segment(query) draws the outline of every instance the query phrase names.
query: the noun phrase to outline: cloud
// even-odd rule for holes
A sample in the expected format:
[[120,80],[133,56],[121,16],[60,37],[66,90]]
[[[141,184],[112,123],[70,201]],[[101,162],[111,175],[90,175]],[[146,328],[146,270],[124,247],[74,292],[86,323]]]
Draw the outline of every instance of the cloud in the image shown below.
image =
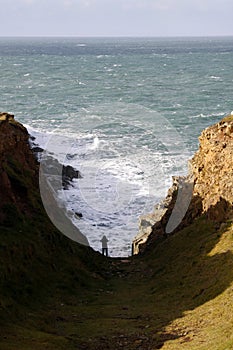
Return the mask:
[[[97,4],[97,1],[95,0],[62,0],[61,3],[62,4],[66,7],[68,6],[69,7],[77,7],[75,8],[82,7],[88,7],[86,8],[92,7],[92,6]],[[102,1],[100,0],[100,4]]]
[[73,0],[64,0],[63,5],[64,3],[64,6],[68,8],[72,6],[73,4]]
[[27,5],[32,5],[37,1],[35,0],[21,0],[21,2]]
[[203,12],[226,8],[224,9],[232,8],[232,0],[162,0],[0,0],[1,7],[13,8],[24,7],[30,7],[32,10],[38,8],[43,9],[52,8],[56,9],[57,7],[66,9],[73,9],[78,10],[83,8],[92,10],[95,9],[98,13],[98,10],[111,12],[116,10],[121,11],[130,11],[134,12],[142,10],[144,12],[148,11],[159,12],[179,11],[184,12],[198,11]]
[[[212,35],[226,33],[229,35],[233,32],[229,24],[231,21],[231,14],[233,10],[233,0],[0,0],[2,24],[1,35],[118,35],[134,35],[138,36],[155,35]],[[11,18],[11,26],[8,25],[9,18]]]
[[184,0],[126,0],[128,1],[123,0],[113,1],[109,3],[116,3],[121,4],[121,7],[126,10],[132,10],[139,9],[151,11],[159,11],[163,12],[176,11],[187,12],[198,11],[203,12],[215,10],[226,9],[230,7],[232,8],[232,0],[188,0],[190,1]]

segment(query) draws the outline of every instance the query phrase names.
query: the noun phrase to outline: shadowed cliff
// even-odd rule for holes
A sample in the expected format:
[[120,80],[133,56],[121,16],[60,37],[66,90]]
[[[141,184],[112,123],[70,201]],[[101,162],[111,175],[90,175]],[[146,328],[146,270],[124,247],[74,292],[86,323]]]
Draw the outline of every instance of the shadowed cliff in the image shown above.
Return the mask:
[[[213,162],[206,159],[206,154],[219,152],[212,143],[208,152],[208,145],[203,151],[203,156],[195,158],[196,169],[201,169],[203,182],[194,182],[194,195],[183,221],[170,236],[166,234],[166,225],[173,210],[177,192],[172,192],[173,207],[168,205],[168,211],[151,236],[143,254],[127,259],[106,259],[91,249],[73,242],[60,233],[50,222],[43,208],[40,197],[38,182],[38,165],[28,145],[28,134],[25,128],[14,120],[12,116],[0,115],[0,262],[0,349],[5,350],[57,350],[74,349],[103,350],[133,349],[152,350],[156,349],[171,350],[210,350],[233,349],[232,323],[233,277],[233,243],[232,204],[227,185],[227,191],[217,191],[215,186],[216,197],[212,196],[213,190],[208,190],[209,182],[219,184],[219,167],[216,174],[213,167],[212,180],[209,174],[209,165]],[[223,140],[226,144],[223,149],[231,152],[232,132]],[[224,168],[227,180],[232,181],[232,173]],[[229,157],[225,166],[232,170],[232,158]]]
[[[101,274],[104,269],[104,265],[102,257],[91,249],[73,242],[60,233],[51,223],[43,207],[39,190],[39,166],[29,146],[29,136],[27,130],[10,115],[1,113],[0,118],[0,240],[0,319],[7,319],[11,313],[16,313],[22,305],[37,304],[41,300],[51,297],[53,293],[69,290],[75,290],[90,287],[97,280],[103,278]],[[75,230],[70,222],[68,228]],[[54,202],[49,203],[54,206]]]

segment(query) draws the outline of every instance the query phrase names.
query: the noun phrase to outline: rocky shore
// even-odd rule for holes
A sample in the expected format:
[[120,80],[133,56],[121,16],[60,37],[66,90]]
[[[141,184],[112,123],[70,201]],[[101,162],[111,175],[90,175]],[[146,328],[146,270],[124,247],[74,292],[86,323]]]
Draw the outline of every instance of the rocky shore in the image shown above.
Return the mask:
[[200,145],[199,149],[189,163],[189,174],[185,177],[173,177],[173,185],[169,190],[166,198],[160,204],[156,205],[153,212],[147,215],[140,217],[139,224],[139,232],[133,241],[133,250],[134,254],[145,251],[150,245],[168,236],[189,225],[198,217],[204,213],[208,213],[208,217],[216,223],[222,223],[233,217],[233,119],[233,115],[228,115],[218,123],[205,129],[199,138]]
[[[47,181],[45,185],[46,202],[51,209],[51,216],[58,214],[58,221],[62,226],[57,229],[50,221],[42,203],[39,187],[39,165],[29,145],[28,131],[9,114],[3,112],[0,116],[0,303],[0,349],[9,350],[35,349],[64,350],[86,349],[91,350],[152,350],[156,349],[171,350],[216,350],[233,348],[232,324],[233,290],[233,219],[232,212],[233,188],[232,184],[233,120],[232,116],[227,117],[215,125],[203,131],[200,140],[200,149],[191,161],[189,177],[173,178],[174,183],[165,200],[157,206],[155,212],[141,219],[141,224],[147,239],[134,243],[140,254],[126,259],[106,258],[83,244],[79,244],[61,234],[64,223],[69,226],[57,207]],[[61,165],[52,166],[46,177],[54,177],[54,171],[62,173]],[[63,188],[61,175],[57,187]],[[77,234],[72,226],[70,233]]]
[[[37,162],[38,152],[42,154],[43,150],[32,144],[30,137],[26,128],[21,124],[15,120],[13,115],[6,113],[0,113],[0,133],[1,137],[0,142],[0,222],[6,220],[9,205],[17,212],[30,215],[30,213],[34,211],[35,203],[38,199],[35,200],[33,194],[40,189],[40,193],[44,207],[51,220],[58,229],[68,237],[85,245],[89,245],[88,241],[84,235],[73,225],[70,216],[72,214],[67,212],[58,201],[57,196],[58,191],[64,190],[71,186],[73,178],[82,178],[80,172],[69,165],[65,166],[59,163],[58,160],[50,155],[44,154],[42,164]],[[80,218],[82,213],[76,213]],[[40,185],[39,182],[39,168],[40,170]]]

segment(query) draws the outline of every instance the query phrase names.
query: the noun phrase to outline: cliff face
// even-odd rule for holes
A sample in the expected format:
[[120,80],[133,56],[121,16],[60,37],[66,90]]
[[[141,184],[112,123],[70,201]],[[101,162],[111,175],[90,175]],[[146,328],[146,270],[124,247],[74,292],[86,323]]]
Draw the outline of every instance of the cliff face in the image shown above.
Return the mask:
[[[29,145],[29,135],[26,129],[21,124],[14,120],[13,116],[6,113],[0,113],[0,252],[0,320],[5,317],[10,310],[14,310],[24,304],[26,300],[32,302],[37,298],[48,297],[55,292],[62,295],[62,289],[65,284],[75,290],[85,290],[86,286],[98,280],[102,265],[102,256],[95,252],[91,248],[82,246],[65,237],[50,221],[42,203],[39,188],[39,166]],[[65,229],[75,234],[77,229],[65,216],[59,207],[56,212],[63,224],[67,223]],[[55,201],[51,198],[51,206],[55,207]]]
[[[195,183],[194,187],[193,196],[200,196],[202,203],[202,208],[203,212],[209,212],[210,218],[220,222],[225,219],[232,216],[233,194],[233,116],[228,116],[217,124],[210,127],[203,131],[199,139],[200,143],[200,148],[191,161],[192,171]],[[218,204],[222,202],[222,206]],[[225,207],[223,204],[225,201]]]
[[[174,178],[174,184],[167,197],[157,208],[157,222],[156,213],[141,223],[144,229],[151,218],[151,233],[145,248],[152,248],[145,255],[125,260],[104,258],[90,248],[76,244],[60,233],[50,222],[41,204],[38,182],[38,166],[29,147],[27,130],[10,116],[0,114],[0,186],[1,190],[0,211],[0,349],[30,349],[73,350],[77,349],[102,350],[139,349],[199,349],[201,343],[203,350],[233,348],[232,328],[233,320],[231,313],[233,296],[233,226],[229,223],[218,229],[214,223],[198,217],[204,212],[215,221],[219,220],[222,212],[224,220],[231,216],[232,202],[232,186],[227,184],[231,180],[232,158],[232,134],[228,132],[232,124],[232,120],[224,121],[214,127],[209,137],[208,130],[202,134],[200,150],[190,164],[193,176],[186,178]],[[190,226],[167,239],[161,245],[149,244],[168,234],[177,223],[176,219],[167,225],[175,210],[175,218],[181,218],[190,199],[190,205],[179,227],[197,219]],[[52,176],[59,165],[55,163],[52,167]],[[53,206],[53,199],[51,195],[48,202]],[[224,159],[218,158],[219,152],[224,155]],[[227,183],[221,181],[224,176]],[[59,188],[63,186],[61,178]],[[177,201],[180,193],[182,199]]]
[[28,145],[29,135],[26,129],[19,123],[14,120],[14,116],[7,113],[1,113],[0,116],[0,199],[1,197],[0,206],[0,223],[4,222],[6,218],[9,206],[13,207],[20,212],[30,215],[37,203],[33,203],[33,189],[38,188],[38,165]]
[[169,189],[168,194],[165,200],[155,207],[154,212],[140,218],[140,230],[133,242],[133,248],[134,254],[141,252],[148,248],[154,242],[165,237],[190,224],[196,218],[203,214],[209,219],[217,223],[221,223],[233,217],[233,119],[233,115],[229,115],[218,123],[205,129],[199,138],[200,145],[199,149],[190,162],[190,172],[186,178],[182,177],[173,177],[173,186]]
[[[6,113],[0,113],[0,213],[0,223],[10,226],[14,224],[18,216],[24,216],[28,219],[38,214],[42,206],[39,190],[39,163],[37,162],[33,152],[29,146],[29,135],[26,128],[15,120],[13,115]],[[51,219],[57,228],[67,236],[73,240],[85,245],[89,245],[85,236],[73,225],[71,221],[66,215],[66,211],[59,208],[59,204],[56,200],[56,192],[54,196],[47,182],[49,178],[54,179],[54,174],[58,173],[62,174],[60,184],[57,191],[68,187],[73,178],[82,176],[78,171],[69,166],[64,166],[55,159],[48,157],[41,167],[45,173],[43,178],[44,184],[44,189],[42,197],[44,206]],[[15,214],[15,220],[11,219]]]

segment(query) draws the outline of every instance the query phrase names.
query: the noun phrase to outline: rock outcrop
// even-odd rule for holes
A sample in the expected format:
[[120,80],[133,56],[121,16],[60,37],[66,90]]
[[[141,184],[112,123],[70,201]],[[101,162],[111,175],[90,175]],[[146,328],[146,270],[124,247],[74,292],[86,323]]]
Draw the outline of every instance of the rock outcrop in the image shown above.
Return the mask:
[[[57,192],[68,187],[73,178],[81,178],[80,172],[69,166],[64,166],[55,159],[51,157],[47,157],[40,169],[44,169],[40,173],[45,175],[40,177],[40,185],[39,183],[39,164],[35,157],[35,155],[29,145],[29,135],[27,129],[21,124],[14,119],[14,116],[7,113],[0,113],[0,200],[0,224],[12,226],[15,220],[11,217],[25,216],[29,218],[36,215],[42,206],[41,198],[42,198],[44,207],[51,220],[58,229],[68,237],[75,241],[88,246],[89,244],[87,239],[72,222],[65,208],[62,207],[57,199]],[[51,178],[56,185],[56,192],[50,185]],[[43,181],[43,191],[41,188]],[[41,196],[39,196],[39,187]]]
[[14,120],[14,116],[7,113],[0,113],[0,200],[0,223],[6,219],[7,211],[7,206],[12,205],[22,213],[30,214],[33,210],[35,206],[35,202],[33,205],[33,191],[29,190],[38,187],[38,177],[35,175],[38,174],[38,165],[30,148],[28,143],[29,135],[26,129],[23,125]]
[[140,218],[140,223],[139,232],[133,241],[133,253],[136,254],[145,250],[153,243],[162,239],[188,225],[196,218],[205,213],[207,218],[219,224],[233,217],[233,116],[229,115],[218,123],[205,129],[199,138],[200,145],[199,149],[189,163],[189,174],[185,177],[174,177],[172,186],[169,190],[166,199],[156,206],[153,212]]
[[[82,235],[63,210],[57,206],[56,200],[50,190],[45,176],[45,189],[47,196],[47,203],[57,218],[57,228],[52,224],[42,203],[39,184],[39,173],[40,167],[29,145],[29,135],[25,127],[15,120],[13,116],[3,112],[0,116],[0,264],[0,316],[1,330],[3,325],[12,323],[9,328],[13,328],[14,320],[19,318],[20,322],[29,318],[29,311],[32,312],[31,307],[36,305],[40,307],[50,299],[59,298],[61,303],[65,298],[64,293],[69,290],[70,296],[88,290],[89,283],[95,285],[95,281],[102,278],[103,265],[102,255],[94,251],[89,247],[86,237]],[[72,241],[77,237],[82,245]],[[0,344],[2,339],[3,330],[0,335]],[[59,187],[62,188],[62,176]],[[34,344],[28,347],[33,348]]]
[[[196,153],[191,162],[193,174],[195,181],[193,196],[199,196],[201,199],[203,212],[209,212],[210,217],[212,220],[220,222],[232,216],[233,194],[233,116],[228,116],[217,124],[210,127],[203,131],[199,139],[200,143],[199,151]],[[225,202],[229,204],[229,209],[216,204]]]
[[[82,177],[81,173],[80,172],[69,165],[63,165],[55,158],[51,156],[45,154],[45,156],[40,159],[40,161],[42,160],[43,167],[46,168],[46,171],[48,175],[54,175],[56,174],[60,176],[62,180],[62,187],[65,191],[66,190],[73,185],[72,184],[73,179],[81,179]],[[32,149],[33,151],[34,153],[34,149]]]

